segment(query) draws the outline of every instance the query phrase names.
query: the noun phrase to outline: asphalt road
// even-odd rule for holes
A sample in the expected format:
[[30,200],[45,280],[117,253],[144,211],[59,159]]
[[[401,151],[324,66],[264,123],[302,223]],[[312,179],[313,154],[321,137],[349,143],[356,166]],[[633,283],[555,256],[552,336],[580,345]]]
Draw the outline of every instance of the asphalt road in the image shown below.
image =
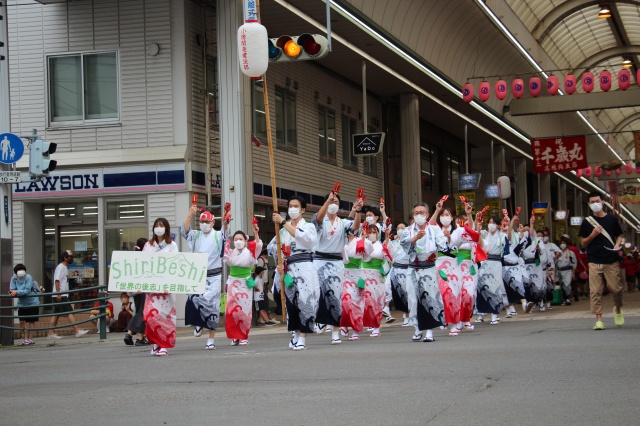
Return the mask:
[[150,357],[146,348],[125,347],[119,334],[111,334],[108,341],[100,342],[94,337],[66,338],[53,347],[41,338],[36,346],[0,350],[0,425],[104,425],[127,424],[154,425],[216,424],[269,425],[387,424],[481,425],[498,424],[523,425],[637,425],[640,412],[638,400],[640,337],[640,316],[627,317],[625,327],[615,329],[609,316],[606,331],[592,331],[592,318],[503,321],[498,327],[483,323],[473,331],[452,338],[436,330],[436,343],[411,343],[412,330],[396,323],[383,328],[381,338],[364,337],[359,341],[330,346],[330,334],[308,337],[306,351],[296,352],[287,349],[289,335],[282,329],[260,329],[251,338],[248,347],[230,347],[223,333],[216,339],[216,351],[204,351],[205,337],[196,339],[184,331],[168,357]]

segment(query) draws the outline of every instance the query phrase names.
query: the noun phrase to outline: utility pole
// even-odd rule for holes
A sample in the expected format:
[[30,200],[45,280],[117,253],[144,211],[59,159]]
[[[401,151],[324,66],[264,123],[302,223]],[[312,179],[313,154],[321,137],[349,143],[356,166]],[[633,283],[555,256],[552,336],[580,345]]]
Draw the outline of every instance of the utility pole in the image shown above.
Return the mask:
[[[9,291],[9,286],[12,275],[12,237],[11,233],[12,219],[12,202],[11,198],[12,186],[8,184],[0,184],[0,202],[2,209],[0,216],[0,292],[6,295]],[[8,50],[7,6],[5,1],[0,1],[0,134],[10,132],[10,108]],[[0,343],[4,346],[13,345],[13,330],[0,329]],[[7,326],[13,326],[13,319],[1,319],[1,324]],[[12,305],[12,299],[2,299],[3,304]],[[13,311],[7,310],[0,310],[5,315]],[[6,172],[8,166],[2,165],[1,170]]]

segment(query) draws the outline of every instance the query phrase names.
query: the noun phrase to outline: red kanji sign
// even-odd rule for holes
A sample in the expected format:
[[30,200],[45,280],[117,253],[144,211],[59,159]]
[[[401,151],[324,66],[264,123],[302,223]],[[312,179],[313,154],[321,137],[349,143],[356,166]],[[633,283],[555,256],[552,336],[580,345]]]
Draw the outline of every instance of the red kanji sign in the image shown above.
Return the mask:
[[573,137],[541,139],[536,139],[531,141],[535,173],[542,173],[565,172],[584,168],[588,167],[586,151],[586,140],[585,136],[577,136]]

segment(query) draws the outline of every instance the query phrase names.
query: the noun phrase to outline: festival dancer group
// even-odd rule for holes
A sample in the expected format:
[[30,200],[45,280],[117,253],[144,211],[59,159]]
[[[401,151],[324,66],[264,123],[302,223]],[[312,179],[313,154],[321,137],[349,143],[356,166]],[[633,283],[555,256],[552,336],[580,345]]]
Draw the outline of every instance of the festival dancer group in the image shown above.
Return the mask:
[[[487,228],[483,229],[485,209],[472,216],[472,206],[461,196],[465,213],[455,216],[444,204],[448,196],[441,198],[431,216],[427,203],[418,203],[413,207],[411,224],[399,223],[393,231],[392,224],[384,213],[384,200],[377,206],[365,206],[364,192],[361,188],[348,218],[340,218],[340,184],[336,184],[310,222],[305,221],[306,201],[295,195],[287,201],[287,217],[275,212],[272,218],[280,227],[280,248],[273,237],[266,250],[276,260],[273,294],[280,292],[280,282],[284,285],[288,326],[291,336],[288,347],[296,352],[307,349],[307,334],[331,329],[330,345],[340,345],[344,336],[351,341],[358,341],[366,327],[372,338],[381,337],[380,327],[384,316],[391,322],[388,304],[392,299],[397,311],[403,314],[403,327],[415,327],[411,340],[418,342],[435,342],[433,330],[448,328],[448,336],[455,336],[475,328],[471,323],[473,312],[477,313],[476,323],[483,322],[485,316],[491,315],[490,325],[499,325],[501,311],[506,310],[506,319],[516,315],[516,304],[527,314],[537,305],[541,311],[550,308],[550,293],[557,281],[562,284],[565,296],[570,294],[570,279],[576,268],[575,255],[547,242],[542,231],[534,233],[534,215],[528,224],[519,222],[520,207],[512,217],[503,209],[503,218],[489,217]],[[240,229],[229,239],[230,207],[226,204],[222,231],[213,230],[214,216],[203,210],[199,216],[199,230],[190,229],[191,220],[199,210],[193,205],[180,231],[193,252],[208,254],[207,286],[203,295],[189,295],[185,309],[185,323],[194,327],[194,336],[199,337],[205,327],[210,332],[204,349],[216,349],[214,338],[220,315],[220,302],[222,261],[230,267],[226,287],[227,296],[225,330],[232,346],[248,346],[252,314],[253,281],[252,270],[262,249],[257,222],[253,221],[253,241]],[[166,294],[148,294],[144,318],[147,323],[147,339],[153,344],[152,355],[163,356],[175,343],[175,295]],[[160,217],[154,224],[154,237],[144,247],[143,251],[178,251],[175,242],[171,241],[169,223]],[[282,263],[278,264],[278,248],[282,254]]]

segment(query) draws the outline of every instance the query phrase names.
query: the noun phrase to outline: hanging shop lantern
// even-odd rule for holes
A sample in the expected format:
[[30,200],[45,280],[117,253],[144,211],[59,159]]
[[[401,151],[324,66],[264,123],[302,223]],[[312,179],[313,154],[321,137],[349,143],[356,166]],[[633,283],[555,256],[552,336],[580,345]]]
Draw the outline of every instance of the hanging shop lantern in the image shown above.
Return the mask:
[[601,90],[606,92],[610,90],[611,86],[611,74],[609,71],[605,70],[600,73],[599,79],[600,85]]
[[617,167],[619,168],[615,169],[615,172],[617,176],[620,176],[622,173],[622,167]]
[[609,177],[612,175],[612,171],[608,170],[605,170],[605,174],[608,178]]
[[633,165],[630,163],[626,163],[625,166],[625,170],[626,174],[630,174],[633,173],[634,169]]
[[578,169],[576,172],[576,176],[578,179],[582,177],[583,173],[583,170],[582,169]]
[[479,95],[478,95],[481,101],[485,102],[489,99],[490,95],[490,86],[489,82],[483,80],[479,85]]
[[585,93],[589,93],[593,90],[594,86],[594,75],[590,71],[586,71],[582,76],[582,83],[583,89]]
[[462,87],[462,93],[464,102],[469,103],[473,100],[474,96],[474,89],[473,85],[469,82],[467,81]]
[[565,77],[564,82],[564,90],[566,94],[570,95],[576,92],[576,79],[574,75],[570,74]]
[[590,178],[592,176],[593,172],[593,170],[591,166],[588,166],[588,167],[584,169],[584,175],[586,178]]
[[269,59],[269,51],[268,53],[269,41],[267,31],[265,27],[259,23],[254,21],[247,21],[239,28],[237,33],[238,51],[241,72],[254,80],[258,80],[267,70]]
[[554,96],[558,93],[559,87],[559,81],[557,77],[555,75],[551,74],[547,80],[547,90],[549,95]]
[[618,85],[621,90],[627,90],[630,86],[631,79],[629,70],[625,69],[623,69],[618,72]]
[[504,100],[506,98],[507,94],[507,84],[505,80],[501,79],[495,83],[495,90],[496,98],[500,100]]
[[538,77],[532,77],[529,82],[529,89],[531,96],[536,97],[540,96],[541,90],[541,79]]
[[524,82],[521,78],[517,78],[512,81],[512,92],[514,97],[518,99],[522,97],[524,93]]
[[602,175],[603,169],[599,166],[595,166],[594,176],[595,175],[597,177],[601,177]]

